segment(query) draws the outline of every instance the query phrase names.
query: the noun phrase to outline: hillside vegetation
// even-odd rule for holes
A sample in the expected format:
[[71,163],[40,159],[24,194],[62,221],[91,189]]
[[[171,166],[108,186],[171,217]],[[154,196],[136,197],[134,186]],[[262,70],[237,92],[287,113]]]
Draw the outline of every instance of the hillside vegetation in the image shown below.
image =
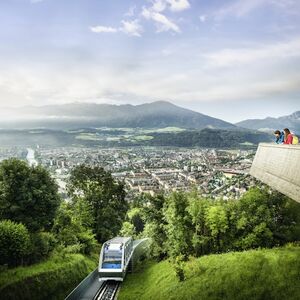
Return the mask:
[[153,128],[152,129],[138,128],[137,129],[127,128],[118,129],[112,128],[87,128],[69,131],[59,130],[0,130],[0,137],[2,145],[11,146],[30,146],[34,144],[38,144],[44,146],[85,146],[89,147],[98,146],[108,147],[147,146],[195,147],[214,148],[230,148],[235,149],[248,148],[252,148],[260,142],[268,142],[272,141],[272,135],[267,133],[250,130],[242,130],[234,129],[230,130],[212,129],[206,128],[201,130],[187,129],[176,127],[162,127],[157,129]]
[[70,254],[65,256],[54,256],[46,261],[41,263],[25,267],[20,267],[0,272],[0,291],[1,299],[12,300],[20,300],[57,299],[64,299],[71,290],[86,276],[97,266],[97,259],[89,258],[80,254]]
[[184,263],[184,271],[186,279],[182,282],[178,281],[171,263],[166,260],[159,263],[151,262],[147,263],[142,269],[133,274],[128,274],[126,279],[122,286],[118,300],[130,300],[134,299],[145,300],[161,300],[165,299],[172,300],[209,300],[226,299],[257,300],[261,299],[276,300],[300,300],[300,246],[285,246],[287,247],[264,250],[252,250],[241,252],[233,252],[225,254],[219,254],[206,256],[198,258],[193,258]]
[[[120,230],[127,211],[127,205],[123,184],[115,181],[110,173],[99,167],[77,166],[71,172],[68,195],[72,198],[67,202],[62,200],[58,193],[58,187],[48,171],[40,166],[30,166],[25,162],[13,158],[0,162],[0,299],[31,299],[63,299],[86,276],[96,267],[98,259],[92,255],[97,252],[97,258],[102,242],[117,235]],[[113,225],[110,220],[114,220]]]

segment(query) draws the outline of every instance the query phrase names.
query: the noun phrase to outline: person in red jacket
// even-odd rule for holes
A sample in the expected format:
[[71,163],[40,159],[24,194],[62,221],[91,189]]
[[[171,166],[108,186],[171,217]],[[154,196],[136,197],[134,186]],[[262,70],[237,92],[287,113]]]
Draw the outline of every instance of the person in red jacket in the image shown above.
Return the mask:
[[293,142],[293,136],[288,128],[286,128],[282,131],[284,131],[284,144],[292,144]]

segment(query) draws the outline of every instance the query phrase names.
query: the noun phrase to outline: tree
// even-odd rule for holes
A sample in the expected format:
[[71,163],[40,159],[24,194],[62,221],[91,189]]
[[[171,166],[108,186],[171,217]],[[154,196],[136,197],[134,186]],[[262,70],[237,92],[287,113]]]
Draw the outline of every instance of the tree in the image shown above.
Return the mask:
[[122,226],[122,228],[120,232],[121,235],[127,237],[132,236],[130,237],[135,237],[136,235],[135,229],[133,224],[127,221],[125,221]]
[[143,234],[146,237],[151,238],[150,255],[157,260],[161,260],[167,256],[166,242],[167,240],[166,225],[167,223],[165,219],[164,214],[163,208],[165,203],[165,198],[163,195],[159,195],[153,196],[147,195],[147,205],[144,209],[145,226]]
[[272,192],[269,196],[269,205],[272,209],[273,220],[274,220],[273,224],[270,226],[273,234],[274,243],[277,245],[282,245],[288,242],[296,241],[300,241],[300,205],[299,203],[276,191],[272,191]]
[[220,204],[209,207],[206,211],[205,216],[205,222],[210,231],[214,246],[217,251],[221,251],[223,246],[222,239],[222,234],[225,234],[228,228],[228,221],[226,211],[223,205]]
[[[74,210],[74,206],[70,203],[62,203],[58,211],[54,224],[52,231],[55,233],[59,243],[64,247],[78,245],[82,253],[86,254],[90,254],[97,244],[95,236],[92,232],[91,228],[83,225],[83,221],[77,210]],[[85,216],[84,212],[82,216]]]
[[175,192],[168,197],[166,202],[165,209],[165,218],[167,223],[166,228],[167,235],[168,239],[167,241],[167,245],[169,256],[173,259],[179,256],[183,256],[183,259],[187,259],[188,255],[192,253],[192,234],[193,232],[191,219],[187,209],[189,204],[188,200],[187,195],[181,192]]
[[101,167],[97,166],[93,167],[83,165],[76,167],[72,170],[68,186],[69,194],[73,199],[74,202],[78,201],[78,198],[82,198],[90,209],[93,229],[97,239],[101,243],[117,235],[122,226],[122,222],[124,221],[128,207],[128,204],[125,199],[125,195],[124,184],[121,182],[116,182],[112,177],[111,173],[107,172]]
[[30,167],[26,162],[15,159],[9,159],[1,162],[0,167],[0,217],[3,219],[9,219],[14,221],[23,223],[27,227],[29,231],[33,232],[45,229],[50,229],[52,225],[55,214],[61,200],[58,194],[58,188],[54,180],[44,168],[39,166],[35,167]]
[[143,232],[145,224],[143,218],[143,208],[134,207],[127,211],[126,219],[122,226],[120,233],[123,236],[130,236],[137,237],[139,234]]
[[209,229],[205,221],[205,214],[208,207],[212,205],[211,201],[207,199],[201,198],[196,194],[189,194],[189,202],[188,211],[191,217],[191,221],[193,226],[193,233],[192,242],[194,250],[194,254],[197,256],[203,255],[210,252],[209,245],[210,240]]
[[129,220],[133,225],[134,227],[134,231],[135,231],[137,235],[141,233],[144,229],[145,223],[144,225],[143,214],[143,209],[139,208],[132,208],[132,209],[128,211],[127,215]]
[[237,209],[236,230],[237,228],[235,246],[239,249],[244,249],[260,247],[269,247],[273,245],[273,237],[272,228],[276,227],[276,220],[274,215],[275,211],[274,212],[275,207],[271,203],[269,190],[261,190],[257,188],[253,188],[243,195],[239,202]]

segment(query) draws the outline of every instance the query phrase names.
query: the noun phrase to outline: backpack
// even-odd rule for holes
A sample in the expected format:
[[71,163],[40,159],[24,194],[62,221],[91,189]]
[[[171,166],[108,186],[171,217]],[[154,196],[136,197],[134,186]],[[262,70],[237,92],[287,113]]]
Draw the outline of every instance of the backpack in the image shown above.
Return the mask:
[[292,144],[298,144],[299,142],[299,141],[298,137],[294,135],[293,137]]

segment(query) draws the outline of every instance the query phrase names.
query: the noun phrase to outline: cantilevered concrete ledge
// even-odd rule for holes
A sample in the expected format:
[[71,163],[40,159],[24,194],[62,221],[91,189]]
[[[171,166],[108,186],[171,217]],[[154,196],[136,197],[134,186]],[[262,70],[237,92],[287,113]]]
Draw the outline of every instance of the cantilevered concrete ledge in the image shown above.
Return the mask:
[[250,170],[250,174],[271,187],[288,196],[298,202],[300,202],[300,145],[283,145],[261,143],[258,147],[252,166]]

